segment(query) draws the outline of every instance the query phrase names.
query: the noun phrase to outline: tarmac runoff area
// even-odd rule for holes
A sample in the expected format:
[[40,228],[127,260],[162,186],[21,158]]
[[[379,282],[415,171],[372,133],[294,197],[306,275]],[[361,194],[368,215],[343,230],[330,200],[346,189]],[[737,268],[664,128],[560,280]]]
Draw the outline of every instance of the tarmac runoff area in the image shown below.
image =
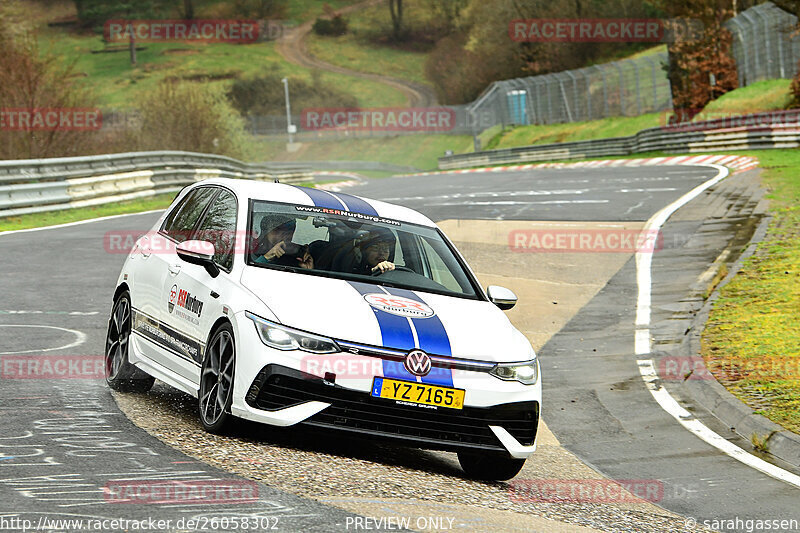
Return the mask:
[[[114,394],[119,407],[137,425],[173,447],[221,469],[376,520],[348,525],[348,529],[364,530],[401,524],[417,531],[529,531],[556,532],[619,531],[644,532],[707,531],[660,507],[626,492],[598,501],[587,499],[563,500],[557,503],[534,501],[515,491],[527,483],[592,487],[606,483],[603,476],[562,447],[547,427],[549,405],[545,397],[535,453],[512,483],[485,483],[464,479],[454,454],[405,448],[361,439],[323,439],[303,428],[278,429],[244,422],[232,438],[205,434],[196,418],[196,400],[158,382],[150,395]],[[511,251],[509,232],[524,231],[541,235],[574,227],[579,223],[550,221],[445,220],[438,223],[463,254],[483,285],[496,284],[514,289],[520,301],[507,315],[538,350],[599,292],[633,255],[633,251],[537,252],[531,249]],[[579,222],[582,231],[640,231],[642,222]]]

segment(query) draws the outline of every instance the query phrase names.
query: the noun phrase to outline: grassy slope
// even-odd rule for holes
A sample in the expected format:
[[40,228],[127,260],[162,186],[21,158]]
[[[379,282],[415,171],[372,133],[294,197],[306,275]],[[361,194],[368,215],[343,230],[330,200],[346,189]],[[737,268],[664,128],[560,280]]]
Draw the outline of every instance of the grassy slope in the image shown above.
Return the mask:
[[[276,68],[281,74],[311,81],[311,70],[289,64],[277,53],[273,42],[242,45],[222,43],[207,44],[191,43],[146,43],[141,45],[147,49],[137,52],[138,66],[131,67],[127,51],[97,54],[90,53],[104,48],[99,35],[68,32],[60,28],[41,28],[40,39],[43,50],[50,51],[62,57],[65,63],[74,64],[77,75],[85,78],[87,83],[94,91],[101,107],[125,109],[131,106],[137,94],[151,89],[163,78],[206,76],[220,79],[208,83],[228,86],[234,77],[252,75]],[[382,84],[331,73],[322,73],[323,81],[345,89],[355,95],[362,106],[403,105],[406,100],[401,93]],[[299,17],[306,13],[317,14],[322,12],[322,2],[306,0],[299,4],[291,3],[290,15]],[[352,3],[340,0],[337,5]],[[204,14],[200,8],[199,17]]]
[[768,80],[757,82],[749,86],[738,89],[727,94],[710,103],[697,119],[704,119],[704,114],[708,114],[711,119],[721,113],[743,114],[755,112],[785,109],[789,104],[791,99],[789,91],[791,80],[782,79],[778,80]]
[[715,305],[703,337],[703,355],[709,368],[733,394],[775,422],[795,432],[800,432],[800,330],[797,326],[800,321],[800,153],[794,149],[754,152],[761,161],[763,183],[770,189],[771,211],[774,218],[766,238],[758,247],[756,254],[747,260],[737,276],[721,290],[721,296]]
[[[384,2],[370,8],[347,15],[349,31],[346,35],[337,37],[319,36],[312,32],[307,40],[309,51],[321,60],[358,71],[387,75],[401,79],[427,84],[429,83],[424,75],[424,65],[427,53],[403,50],[389,46],[379,46],[369,38],[380,32],[388,33],[390,29],[389,11]],[[422,10],[415,6],[420,0],[412,0],[406,8],[409,17],[414,17]],[[413,24],[420,21],[413,19],[408,24]]]
[[368,138],[339,141],[318,141],[311,143],[304,143],[300,152],[288,154],[285,150],[285,139],[270,137],[258,138],[256,159],[261,160],[289,161],[302,160],[369,160],[416,167],[422,169],[437,169],[437,158],[443,155],[449,149],[457,153],[472,151],[472,138],[468,136],[444,135],[408,135],[404,136]]
[[645,128],[656,127],[664,123],[665,114],[653,113],[635,117],[616,117],[593,121],[562,124],[525,126],[512,128],[500,133],[491,140],[487,148],[505,148],[528,145],[575,141],[624,136],[630,136]]

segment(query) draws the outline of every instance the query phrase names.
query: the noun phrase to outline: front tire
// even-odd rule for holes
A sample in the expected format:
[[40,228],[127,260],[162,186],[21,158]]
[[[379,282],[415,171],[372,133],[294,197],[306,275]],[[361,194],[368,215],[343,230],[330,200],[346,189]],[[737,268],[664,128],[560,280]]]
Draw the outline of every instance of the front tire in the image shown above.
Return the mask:
[[200,384],[198,399],[200,421],[207,432],[221,434],[230,429],[231,423],[234,418],[230,413],[233,393],[233,385],[235,365],[235,345],[232,328],[229,324],[223,324],[214,333],[208,346],[201,369]]
[[129,291],[124,291],[115,302],[109,322],[105,351],[106,382],[111,389],[122,392],[146,392],[150,390],[155,379],[137,368],[129,362],[129,345],[131,330],[131,308]]
[[516,459],[505,455],[481,454],[469,452],[458,452],[458,456],[459,462],[465,472],[469,477],[480,480],[489,481],[505,481],[513,478],[520,472],[524,465],[526,459]]

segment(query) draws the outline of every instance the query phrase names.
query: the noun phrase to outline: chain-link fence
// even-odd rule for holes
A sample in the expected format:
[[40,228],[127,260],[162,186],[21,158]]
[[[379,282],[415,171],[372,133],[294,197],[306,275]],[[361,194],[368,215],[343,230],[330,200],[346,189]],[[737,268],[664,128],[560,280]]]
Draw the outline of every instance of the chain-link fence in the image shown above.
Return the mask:
[[633,116],[672,109],[672,95],[665,68],[667,61],[666,50],[634,58],[557,73],[494,82],[467,108],[475,125],[474,134],[493,126],[564,123],[592,120],[616,116]]
[[800,38],[797,27],[797,17],[779,8],[769,1],[746,10],[725,23],[733,35],[732,53],[736,61],[740,86],[746,86],[760,80],[787,78],[793,78],[797,71],[800,58]]

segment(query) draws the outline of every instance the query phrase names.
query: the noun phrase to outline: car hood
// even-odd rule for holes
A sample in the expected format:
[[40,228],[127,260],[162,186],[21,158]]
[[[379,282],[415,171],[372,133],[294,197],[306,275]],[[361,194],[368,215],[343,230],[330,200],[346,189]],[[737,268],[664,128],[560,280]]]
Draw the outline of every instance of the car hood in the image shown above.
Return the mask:
[[493,362],[512,362],[530,359],[534,353],[529,342],[510,322],[503,312],[490,302],[384,287],[377,285],[255,267],[244,269],[241,282],[269,307],[277,320],[284,325],[340,340],[405,350],[417,347],[429,353]]

